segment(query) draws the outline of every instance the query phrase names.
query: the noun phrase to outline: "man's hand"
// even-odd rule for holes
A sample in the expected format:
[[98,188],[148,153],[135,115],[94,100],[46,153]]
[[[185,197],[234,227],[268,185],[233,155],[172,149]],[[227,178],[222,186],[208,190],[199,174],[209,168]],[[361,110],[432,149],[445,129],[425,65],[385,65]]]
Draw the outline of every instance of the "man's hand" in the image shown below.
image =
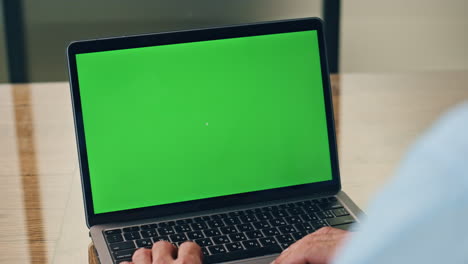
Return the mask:
[[121,264],[125,263],[126,264],[202,264],[202,256],[201,248],[196,244],[192,242],[185,242],[180,245],[179,250],[173,245],[171,243],[164,241],[159,241],[153,245],[152,249],[148,249],[142,248],[137,250],[134,254],[132,258],[132,262],[122,262]]
[[330,262],[334,256],[336,250],[349,232],[343,230],[330,227],[324,227],[315,232],[304,237],[300,240],[293,244],[282,253],[272,264],[325,264]]

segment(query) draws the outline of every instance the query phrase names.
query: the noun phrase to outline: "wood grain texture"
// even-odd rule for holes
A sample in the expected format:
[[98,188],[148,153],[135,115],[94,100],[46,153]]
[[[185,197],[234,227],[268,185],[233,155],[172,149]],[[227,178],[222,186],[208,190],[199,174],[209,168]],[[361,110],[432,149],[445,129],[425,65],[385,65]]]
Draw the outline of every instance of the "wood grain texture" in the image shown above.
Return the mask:
[[[4,249],[0,257],[0,263],[84,263],[95,260],[84,219],[83,203],[76,152],[73,120],[68,83],[35,83],[23,85],[0,85],[0,181],[0,248]],[[468,98],[468,72],[446,72],[442,73],[381,74],[346,74],[331,77],[333,98],[339,145],[340,163],[343,188],[364,210],[372,196],[387,180],[410,144],[444,112]]]
[[37,167],[33,115],[31,105],[30,91],[31,87],[27,85],[21,85],[12,89],[15,113],[17,148],[19,156],[19,163],[23,195],[24,211],[26,223],[27,245],[29,249],[29,255],[35,257],[31,259],[33,263],[48,263],[46,247],[47,242],[44,234],[42,212],[38,210],[41,206],[41,194],[39,188],[38,169]]
[[88,260],[89,264],[98,264],[100,263],[98,258],[97,255],[96,250],[93,244],[91,243],[88,248],[88,256],[89,254]]

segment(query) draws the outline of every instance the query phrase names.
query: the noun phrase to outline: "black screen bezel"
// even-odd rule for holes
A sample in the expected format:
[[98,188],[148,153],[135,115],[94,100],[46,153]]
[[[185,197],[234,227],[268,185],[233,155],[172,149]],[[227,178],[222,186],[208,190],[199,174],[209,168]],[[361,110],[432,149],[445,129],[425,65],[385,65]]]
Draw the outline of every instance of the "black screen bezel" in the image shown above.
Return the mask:
[[[299,19],[239,25],[223,27],[160,33],[143,35],[73,42],[67,48],[70,84],[74,117],[79,160],[86,217],[88,227],[98,224],[149,218],[199,210],[220,208],[230,204],[240,205],[257,202],[268,201],[289,197],[318,193],[336,193],[341,189],[332,100],[326,51],[323,22],[318,18],[305,18]],[[85,53],[181,43],[261,35],[302,31],[306,30],[317,30],[319,45],[323,86],[324,99],[326,111],[330,157],[332,168],[332,180],[321,182],[239,194],[197,200],[164,205],[153,206],[106,213],[95,214],[93,206],[89,172],[86,148],[77,70],[75,55]]]

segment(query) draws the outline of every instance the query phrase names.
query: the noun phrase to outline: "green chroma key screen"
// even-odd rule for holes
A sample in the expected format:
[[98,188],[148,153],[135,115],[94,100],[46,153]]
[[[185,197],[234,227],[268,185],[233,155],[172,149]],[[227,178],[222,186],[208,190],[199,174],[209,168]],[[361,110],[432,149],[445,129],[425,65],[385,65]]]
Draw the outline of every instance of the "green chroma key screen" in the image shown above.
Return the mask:
[[88,53],[76,55],[85,136],[94,209],[95,214],[282,187],[331,180],[332,177],[317,32],[313,31],[294,32],[167,45]]

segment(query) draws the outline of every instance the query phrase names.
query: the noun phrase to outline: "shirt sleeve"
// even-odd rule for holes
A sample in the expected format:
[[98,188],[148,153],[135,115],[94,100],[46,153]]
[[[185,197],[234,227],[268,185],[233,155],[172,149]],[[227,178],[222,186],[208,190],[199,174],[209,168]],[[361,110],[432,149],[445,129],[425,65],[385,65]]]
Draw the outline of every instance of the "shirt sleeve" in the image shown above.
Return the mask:
[[466,223],[468,219],[468,102],[452,110],[444,116],[425,134],[415,143],[397,171],[395,176],[371,204],[364,219],[353,234],[338,253],[333,264],[360,264],[419,263],[432,264],[449,263],[453,264],[462,263],[468,263],[468,228]]

